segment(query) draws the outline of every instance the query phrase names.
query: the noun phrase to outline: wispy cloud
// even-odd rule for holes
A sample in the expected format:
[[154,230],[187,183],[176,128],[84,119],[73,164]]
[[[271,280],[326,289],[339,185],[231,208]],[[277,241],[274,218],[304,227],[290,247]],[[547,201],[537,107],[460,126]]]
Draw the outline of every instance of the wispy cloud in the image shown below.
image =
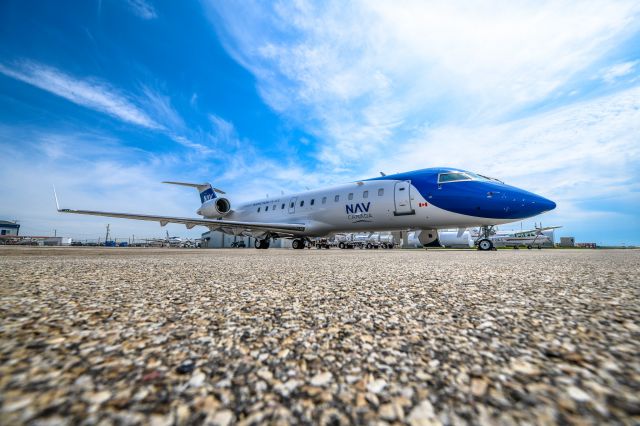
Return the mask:
[[182,117],[172,105],[170,97],[152,89],[147,86],[143,86],[139,95],[128,94],[97,78],[79,78],[52,67],[29,61],[21,61],[10,65],[0,64],[0,73],[16,79],[63,98],[76,104],[105,114],[127,123],[160,132],[179,144],[183,146],[197,151],[202,154],[207,154],[211,152],[210,148],[203,144],[192,141],[188,135],[189,131]]
[[129,98],[113,87],[104,82],[94,79],[79,79],[55,68],[28,61],[23,61],[10,65],[0,64],[0,73],[24,82],[61,97],[79,105],[105,113],[125,122],[151,129],[159,129],[163,127],[155,121]]
[[149,20],[157,18],[157,13],[154,7],[148,2],[144,0],[128,0],[128,4],[132,11],[138,16],[143,19]]
[[210,114],[209,119],[213,127],[212,136],[215,142],[222,143],[228,145],[240,146],[240,143],[235,126],[231,122],[224,119],[214,114]]
[[634,61],[630,61],[617,64],[607,67],[602,73],[602,79],[607,83],[612,83],[618,80],[623,77],[627,76],[633,73],[640,61],[636,60]]

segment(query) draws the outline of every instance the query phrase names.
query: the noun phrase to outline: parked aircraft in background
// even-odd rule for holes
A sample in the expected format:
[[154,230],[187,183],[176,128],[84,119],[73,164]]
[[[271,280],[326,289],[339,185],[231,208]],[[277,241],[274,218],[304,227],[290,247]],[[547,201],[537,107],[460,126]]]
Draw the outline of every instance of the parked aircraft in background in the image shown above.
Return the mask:
[[[495,247],[514,247],[512,248],[526,247],[530,249],[535,247],[540,248],[546,244],[553,243],[551,230],[561,228],[560,226],[554,226],[552,227],[536,228],[528,230],[522,230],[518,231],[510,230],[491,230],[488,237]],[[469,230],[465,229],[451,230],[438,230],[438,237],[437,241],[433,243],[433,247],[461,248],[472,248],[477,240],[482,234],[480,229],[475,228]],[[419,240],[421,231],[408,232],[407,242],[409,247],[423,247]]]
[[255,248],[266,249],[273,238],[292,238],[292,248],[303,248],[309,237],[319,237],[342,232],[369,232],[414,229],[423,230],[421,243],[425,244],[438,238],[436,229],[480,227],[481,233],[476,242],[480,250],[491,250],[494,245],[489,237],[493,226],[516,221],[535,216],[555,208],[556,204],[551,200],[493,179],[467,171],[450,168],[431,168],[379,177],[316,190],[312,190],[281,197],[259,199],[234,207],[229,199],[216,196],[224,193],[207,183],[199,184],[172,182],[167,183],[197,188],[202,206],[196,212],[204,218],[191,218],[100,211],[61,209],[56,196],[58,212],[153,221],[157,221],[163,226],[169,223],[182,223],[189,229],[200,226],[236,235],[247,235],[256,238]]
[[[527,247],[529,250],[535,247],[539,249],[545,244],[549,243],[553,243],[550,236],[543,232],[561,228],[561,226],[556,226],[552,227],[536,228],[522,231],[504,230],[505,231],[497,230],[489,236],[495,247],[512,247],[516,249],[520,247]],[[478,235],[477,231],[471,233],[472,238]]]

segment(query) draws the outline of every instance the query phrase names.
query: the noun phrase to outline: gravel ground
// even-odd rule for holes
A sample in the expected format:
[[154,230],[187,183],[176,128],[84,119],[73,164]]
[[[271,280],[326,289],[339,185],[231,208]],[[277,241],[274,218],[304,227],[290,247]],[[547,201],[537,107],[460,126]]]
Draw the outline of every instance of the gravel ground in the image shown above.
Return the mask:
[[640,251],[519,250],[482,253],[470,251],[363,251],[84,249],[18,249],[0,248],[0,421],[4,424],[206,424],[308,423],[509,424],[513,423],[640,424]]

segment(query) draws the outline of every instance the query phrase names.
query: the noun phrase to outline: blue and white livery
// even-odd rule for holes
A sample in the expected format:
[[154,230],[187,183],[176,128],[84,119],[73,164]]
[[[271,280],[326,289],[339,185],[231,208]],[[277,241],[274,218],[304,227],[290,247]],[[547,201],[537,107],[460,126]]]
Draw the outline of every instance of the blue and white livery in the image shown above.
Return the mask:
[[463,170],[448,168],[430,168],[390,175],[274,198],[264,198],[235,206],[226,198],[216,196],[225,193],[207,183],[197,184],[178,182],[164,182],[172,184],[195,187],[200,195],[201,205],[197,212],[202,218],[187,218],[82,210],[57,209],[62,212],[153,221],[157,221],[163,226],[169,223],[182,223],[188,228],[199,226],[236,235],[248,235],[256,238],[256,248],[268,248],[272,238],[291,238],[293,248],[303,248],[307,239],[345,232],[366,232],[404,230],[435,230],[420,235],[437,235],[436,229],[480,227],[484,231],[476,242],[480,250],[490,250],[494,246],[489,238],[491,227],[535,216],[555,208],[554,202],[541,196],[506,184],[501,181]]

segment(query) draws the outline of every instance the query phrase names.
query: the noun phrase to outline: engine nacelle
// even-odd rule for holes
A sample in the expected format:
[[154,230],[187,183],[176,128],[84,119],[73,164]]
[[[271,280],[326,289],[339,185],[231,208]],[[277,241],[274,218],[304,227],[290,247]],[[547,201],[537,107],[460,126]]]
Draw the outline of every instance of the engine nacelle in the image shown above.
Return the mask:
[[223,217],[227,215],[231,210],[231,205],[228,199],[224,198],[216,198],[204,202],[200,208],[196,213],[205,217]]
[[[437,230],[433,229],[429,229],[431,230],[421,230],[418,237],[419,242],[424,246],[434,246],[434,242],[439,239],[438,238],[438,234]],[[435,246],[439,246],[439,244],[435,244]]]

